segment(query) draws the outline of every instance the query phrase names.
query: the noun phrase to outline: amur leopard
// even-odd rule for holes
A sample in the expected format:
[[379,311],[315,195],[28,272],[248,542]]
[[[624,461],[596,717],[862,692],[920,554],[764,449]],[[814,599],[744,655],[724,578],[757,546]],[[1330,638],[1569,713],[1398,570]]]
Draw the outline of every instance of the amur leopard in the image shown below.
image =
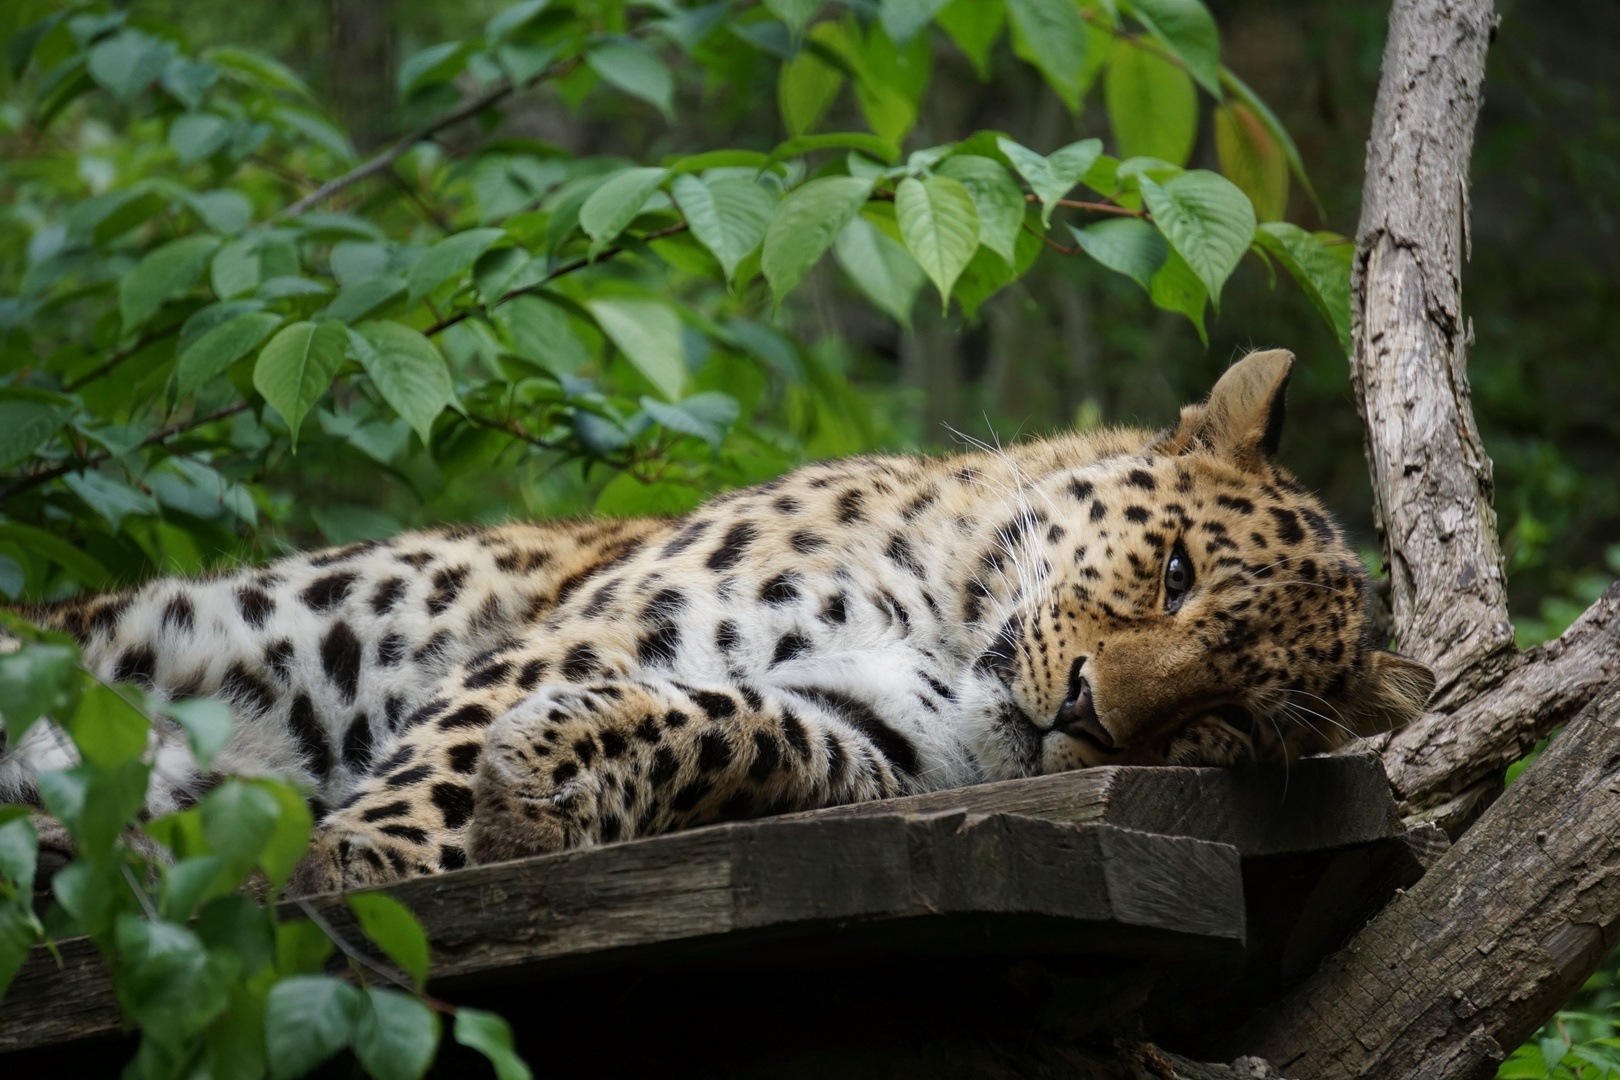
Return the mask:
[[[321,826],[292,889],[308,894],[711,823],[1110,763],[1216,765],[1323,752],[1413,720],[1434,688],[1430,670],[1370,640],[1364,569],[1327,511],[1275,462],[1292,355],[1276,351],[1247,355],[1168,431],[1110,429],[948,457],[876,456],[816,463],[754,488],[723,494],[682,519],[463,526],[340,547],[197,580],[166,579],[34,610],[35,617],[75,634],[96,673],[168,696],[218,695],[234,705],[238,725],[215,770],[289,775],[313,791]],[[0,760],[0,801],[37,800],[37,772],[70,764],[71,746],[44,722]],[[199,773],[177,731],[157,730],[150,815],[190,805],[219,778]]]

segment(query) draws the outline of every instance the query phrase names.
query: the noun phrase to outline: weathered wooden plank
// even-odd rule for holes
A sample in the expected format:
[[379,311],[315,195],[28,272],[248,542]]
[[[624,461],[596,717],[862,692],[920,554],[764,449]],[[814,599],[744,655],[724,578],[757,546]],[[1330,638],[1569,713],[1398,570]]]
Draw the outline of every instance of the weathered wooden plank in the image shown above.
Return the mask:
[[[601,848],[469,869],[401,883],[387,890],[417,913],[432,942],[435,983],[467,986],[542,976],[585,965],[594,971],[682,956],[752,953],[752,959],[816,949],[835,937],[864,952],[892,947],[937,958],[979,950],[1138,957],[1169,955],[1234,960],[1243,952],[1244,910],[1239,855],[1231,846],[1186,838],[1146,835],[1103,824],[1074,825],[1008,815],[974,815],[960,812],[734,823]],[[87,942],[64,943],[65,973],[39,951],[17,976],[0,1017],[0,1052],[118,1031],[116,1000]],[[340,896],[312,900],[348,938],[361,941]]]
[[890,800],[829,808],[790,816],[801,819],[841,818],[904,812],[929,812],[957,808],[971,812],[1012,813],[1074,823],[1101,823],[1149,833],[1184,836],[1235,846],[1245,859],[1355,845],[1400,835],[1403,830],[1378,756],[1368,753],[1307,759],[1286,767],[1234,768],[1104,767],[927,793]]

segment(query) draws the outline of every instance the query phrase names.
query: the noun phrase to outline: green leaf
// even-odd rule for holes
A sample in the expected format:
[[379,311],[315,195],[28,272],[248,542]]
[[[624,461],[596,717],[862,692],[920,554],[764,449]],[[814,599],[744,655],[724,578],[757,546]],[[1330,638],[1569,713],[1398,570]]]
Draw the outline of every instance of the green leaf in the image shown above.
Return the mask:
[[119,963],[115,971],[115,982],[128,1019],[142,1027],[146,1038],[161,1045],[176,1046],[200,1032],[228,1006],[228,985],[241,970],[235,956],[209,953],[195,933],[186,927],[120,914],[115,922],[115,940]]
[[505,331],[515,354],[557,374],[575,374],[590,362],[592,356],[570,326],[568,317],[561,307],[536,295],[523,295],[506,302],[495,310],[495,318]]
[[159,40],[132,29],[126,29],[93,45],[88,56],[88,71],[91,77],[121,101],[129,102],[161,75],[170,61],[170,50]]
[[25,892],[22,897],[0,902],[0,1000],[2,1000],[12,980],[26,959],[33,945],[42,936],[40,924],[32,911]]
[[766,0],[765,5],[768,10],[784,23],[797,35],[809,21],[822,8],[822,0]]
[[1350,263],[1335,254],[1325,241],[1334,240],[1341,250],[1350,250],[1351,246],[1346,238],[1314,235],[1292,224],[1274,222],[1260,225],[1254,238],[1261,247],[1283,263],[1333,330],[1347,356],[1352,352],[1350,302]]
[[838,263],[876,306],[892,316],[909,330],[911,309],[927,276],[906,248],[881,230],[864,216],[857,214],[840,232],[833,250]]
[[229,739],[233,725],[232,711],[229,705],[217,698],[192,698],[163,704],[162,711],[176,721],[186,733],[192,752],[201,772],[206,773],[209,769],[213,758]]
[[396,75],[396,89],[401,99],[407,98],[418,89],[452,80],[465,66],[470,49],[467,43],[452,41],[433,45],[414,53],[399,65]]
[[157,504],[150,495],[138,490],[107,472],[92,469],[63,476],[63,483],[91,509],[105,519],[115,533],[126,516],[150,516],[157,513]]
[[723,441],[726,432],[736,420],[740,410],[737,401],[724,393],[706,392],[691,396],[671,406],[643,396],[640,403],[649,417],[667,429],[701,438],[717,450]]
[[580,226],[593,241],[590,250],[592,256],[601,251],[627,227],[669,174],[666,168],[627,168],[610,175],[586,198],[579,211]]
[[1203,343],[1208,346],[1208,337],[1204,325],[1204,311],[1208,296],[1207,290],[1198,276],[1172,247],[1164,263],[1152,278],[1149,291],[1153,303],[1162,309],[1182,314],[1192,321]]
[[343,240],[333,245],[329,258],[330,269],[340,288],[346,289],[382,276],[387,272],[390,260],[390,249],[385,243],[351,240]]
[[389,276],[372,278],[343,288],[322,313],[325,318],[332,319],[348,324],[352,324],[372,314],[392,301],[407,290],[406,283],[401,279]]
[[233,133],[232,125],[223,117],[210,113],[194,112],[180,115],[170,125],[167,143],[176,154],[180,165],[186,167],[212,155],[228,145]]
[[1081,87],[1080,80],[1086,54],[1088,31],[1077,4],[1072,0],[1005,0],[1021,51],[1041,72],[1050,86],[1073,112],[1078,112]]
[[0,715],[4,721],[4,731],[10,746],[16,747],[32,725],[41,715],[72,707],[78,672],[78,651],[69,644],[30,643],[14,652],[0,656]]
[[144,803],[150,766],[136,759],[114,768],[99,768],[93,765],[81,765],[71,769],[42,773],[38,781],[40,793],[47,809],[68,827],[84,857],[99,861],[109,853],[122,830],[130,824]]
[[633,96],[654,105],[668,121],[673,122],[674,79],[669,69],[653,50],[638,41],[629,40],[595,47],[586,53],[587,63],[604,81]]
[[708,182],[689,174],[677,177],[672,187],[675,199],[694,235],[719,261],[728,281],[734,278],[737,265],[764,240],[776,202],[765,189],[750,179],[739,177],[722,177]]
[[1325,216],[1321,203],[1305,171],[1302,159],[1292,138],[1268,106],[1240,79],[1228,69],[1221,68],[1221,77],[1223,84],[1258,117],[1268,133],[1281,149],[1288,163],[1291,172],[1317,208],[1319,215]]
[[52,437],[66,419],[61,409],[40,402],[26,401],[0,401],[0,468],[9,468],[31,455]]
[[210,284],[216,295],[223,300],[239,297],[251,292],[258,287],[260,279],[260,237],[243,237],[224,244],[212,258],[210,266]]
[[440,1034],[438,1017],[419,999],[394,990],[370,988],[365,993],[368,1007],[362,1012],[356,1025],[353,1046],[358,1062],[374,1080],[420,1080],[432,1062]]
[[187,292],[195,284],[220,244],[216,236],[196,235],[175,240],[156,249],[144,257],[138,265],[119,279],[119,305],[125,333],[136,329],[155,313],[164,301]]
[[278,808],[273,831],[258,854],[259,865],[275,891],[279,891],[286,883],[307,850],[313,825],[309,804],[298,791],[286,783],[267,779],[249,780],[250,785],[273,800]]
[[305,920],[278,923],[276,928],[277,970],[282,975],[320,975],[327,960],[334,950],[334,943],[315,923]]
[[1084,251],[1104,266],[1130,278],[1151,292],[1153,276],[1164,263],[1168,249],[1163,235],[1151,224],[1141,219],[1121,217],[1099,222],[1083,229],[1070,228],[1075,240]]
[[486,22],[484,36],[487,44],[493,47],[514,31],[521,28],[543,12],[549,4],[549,0],[523,0],[499,11]]
[[881,0],[880,18],[886,33],[896,44],[905,45],[929,24],[949,0]]
[[493,228],[479,228],[458,233],[441,240],[419,257],[410,269],[408,277],[409,302],[413,304],[442,284],[467,272],[481,255],[505,235],[504,230]]
[[327,975],[300,975],[280,980],[270,989],[265,1016],[266,1047],[272,1080],[289,1080],[303,1076],[351,1043],[360,1017],[368,1006],[360,991],[341,980]]
[[97,682],[88,688],[80,698],[78,707],[65,724],[84,760],[96,765],[112,768],[139,757],[146,747],[150,726],[146,718],[111,687]]
[[532,1071],[515,1052],[513,1034],[507,1022],[497,1014],[462,1006],[457,1008],[454,1026],[454,1038],[457,1043],[475,1050],[484,1055],[493,1067],[497,1080],[532,1080]]
[[429,942],[414,914],[400,902],[384,893],[369,892],[348,895],[345,899],[358,918],[362,932],[409,975],[418,988],[426,984],[430,960]]
[[37,861],[37,831],[28,817],[22,816],[0,824],[0,879],[10,883],[15,890],[26,897],[32,891]]
[[974,155],[958,155],[946,159],[935,170],[938,174],[960,181],[972,197],[980,222],[980,242],[1002,256],[1009,263],[1014,262],[1017,239],[1024,220],[1026,203],[1023,191],[1001,164],[993,159]]
[[1115,44],[1105,77],[1104,90],[1107,109],[1120,158],[1153,157],[1184,166],[1192,151],[1197,129],[1197,100],[1195,87],[1187,72],[1170,61],[1123,38]]
[[609,339],[664,397],[673,401],[680,397],[687,380],[680,318],[667,306],[656,301],[616,299],[589,300],[586,306]]
[[214,232],[228,236],[238,233],[248,224],[252,216],[252,206],[246,196],[237,191],[225,189],[193,194],[187,200],[204,225]]
[[1006,19],[1006,8],[1004,0],[953,0],[937,12],[937,21],[953,42],[971,61],[980,80],[987,81],[991,75],[990,54],[1003,29]]
[[183,398],[259,347],[282,322],[281,316],[265,312],[250,312],[236,316],[204,333],[181,353],[175,367],[176,395]]
[[1254,239],[1256,227],[1254,209],[1248,198],[1234,184],[1217,174],[1196,169],[1170,178],[1162,186],[1144,174],[1139,179],[1144,201],[1160,231],[1205,286],[1218,312],[1220,290]]
[[939,290],[943,307],[947,306],[952,288],[978,246],[980,223],[973,199],[963,184],[946,176],[933,176],[920,180],[911,177],[903,180],[896,190],[895,211],[901,234],[908,249]]
[[1042,205],[1042,223],[1048,225],[1059,200],[1065,197],[1084,177],[1101,154],[1102,144],[1099,139],[1088,139],[1070,144],[1044,157],[1005,137],[997,137],[997,146],[1029,184]]
[[223,868],[222,860],[215,856],[203,855],[181,859],[164,869],[163,912],[169,921],[182,922],[188,921],[206,895],[213,891]]
[[366,347],[354,349],[359,361],[383,398],[418,434],[424,445],[429,443],[433,423],[441,412],[456,401],[455,389],[446,362],[436,346],[421,333],[397,322],[375,321],[360,324],[354,332]]
[[237,79],[261,89],[284,92],[308,99],[313,97],[307,85],[288,67],[264,53],[244,49],[216,47],[208,50],[204,57]]
[[260,352],[253,374],[253,386],[286,421],[294,447],[303,418],[329,387],[343,361],[347,344],[347,330],[340,322],[328,320],[317,323],[304,321],[292,324],[277,332]]
[[260,853],[274,832],[279,807],[274,798],[257,787],[238,779],[231,779],[208,793],[198,802],[203,834],[210,852],[225,862],[227,883],[232,886],[240,882],[258,861]]
[[764,241],[762,267],[778,304],[830,247],[843,228],[856,215],[871,193],[874,180],[851,177],[826,177],[810,181],[790,193],[776,209]]
[[110,577],[106,568],[94,558],[49,532],[35,527],[12,522],[0,522],[0,540],[16,544],[28,550],[37,552],[56,564],[68,569],[83,582],[93,587],[101,587]]
[[826,50],[841,56],[851,50],[848,33],[841,22],[825,21],[812,28],[808,38],[824,48],[804,48],[780,67],[777,90],[779,111],[790,135],[799,136],[812,132],[837,96],[845,81],[845,73],[827,60]]
[[1132,14],[1176,57],[1182,61],[1194,79],[1219,101],[1223,96],[1220,83],[1220,40],[1216,22],[1201,0],[1131,0]]
[[1214,111],[1215,144],[1222,173],[1250,198],[1260,221],[1280,221],[1286,210],[1288,191],[1288,161],[1258,115],[1240,102],[1219,106]]
[[785,141],[774,148],[769,155],[769,162],[774,163],[821,149],[855,149],[877,160],[891,163],[899,159],[900,153],[898,148],[891,142],[869,133],[857,132],[841,132],[798,136]]

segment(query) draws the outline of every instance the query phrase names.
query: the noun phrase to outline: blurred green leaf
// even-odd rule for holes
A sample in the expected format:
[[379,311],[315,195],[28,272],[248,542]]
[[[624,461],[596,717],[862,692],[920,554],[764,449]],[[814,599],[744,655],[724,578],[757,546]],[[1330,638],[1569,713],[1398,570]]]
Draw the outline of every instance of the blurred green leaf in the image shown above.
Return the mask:
[[201,772],[207,773],[214,757],[229,739],[233,726],[232,708],[223,701],[213,698],[190,698],[163,704],[162,711],[180,724],[186,733],[191,750]]
[[358,919],[362,932],[409,975],[418,988],[425,985],[429,971],[430,952],[428,940],[414,914],[401,903],[385,893],[368,892],[347,895],[346,901]]
[[131,100],[160,76],[168,65],[170,54],[161,41],[133,29],[126,29],[93,45],[88,54],[88,71],[92,78],[125,103]]
[[455,1011],[454,1038],[457,1043],[475,1050],[484,1055],[494,1068],[497,1080],[532,1080],[532,1072],[516,1053],[511,1028],[503,1018],[493,1013],[462,1006]]
[[827,49],[836,54],[847,53],[851,48],[847,32],[841,22],[824,21],[813,27],[807,37],[821,48],[803,48],[780,68],[777,85],[778,105],[784,124],[790,135],[801,136],[813,131],[844,85],[846,73],[827,59]]
[[139,265],[119,279],[119,306],[125,332],[137,329],[158,310],[164,301],[186,293],[195,284],[220,244],[218,237],[199,235],[180,238],[159,247],[144,257]]
[[0,401],[0,468],[7,468],[28,457],[52,437],[65,419],[64,411],[54,406],[30,401]]
[[81,696],[77,708],[65,725],[71,734],[75,745],[84,759],[98,766],[113,768],[139,757],[146,746],[150,725],[145,716],[132,706],[112,687],[98,683],[88,688]]
[[397,991],[373,987],[365,991],[366,1008],[362,1011],[356,1025],[353,1047],[361,1066],[376,1080],[420,1080],[432,1062],[440,1034],[439,1018],[417,998]]
[[181,166],[188,166],[206,158],[223,149],[230,142],[233,128],[224,117],[210,113],[195,112],[183,114],[174,119],[168,133],[168,145],[176,154]]
[[290,1080],[304,1075],[350,1044],[361,1016],[368,1008],[363,994],[342,980],[323,975],[299,975],[280,980],[270,989],[265,1016],[266,1048],[272,1080]]
[[672,123],[674,118],[674,79],[669,69],[654,51],[639,41],[627,40],[592,48],[586,54],[587,63],[605,81],[632,96],[652,104]]
[[249,312],[234,317],[203,334],[180,355],[175,370],[176,392],[179,397],[185,397],[260,346],[283,321],[280,316],[266,312]]
[[765,7],[797,34],[822,7],[822,0],[766,0]]
[[426,251],[411,267],[408,275],[409,301],[414,303],[446,282],[459,277],[470,269],[475,261],[497,241],[506,236],[502,229],[480,228],[461,232],[445,238]]
[[516,354],[550,371],[562,374],[575,374],[590,362],[591,356],[570,327],[568,317],[558,305],[535,295],[514,297],[495,310],[496,320],[505,330]]
[[1192,151],[1198,124],[1196,89],[1187,72],[1170,61],[1125,39],[1114,44],[1105,77],[1104,92],[1110,123],[1121,157],[1153,157],[1184,166]]
[[838,262],[874,304],[908,328],[910,324],[910,313],[918,293],[928,276],[903,245],[890,237],[862,215],[856,214],[841,231],[835,244],[834,252]]
[[1041,72],[1050,86],[1074,113],[1079,110],[1080,76],[1085,60],[1088,32],[1075,0],[1006,0],[1021,55],[1025,55]]
[[122,831],[132,820],[144,802],[150,766],[137,760],[126,762],[114,768],[103,768],[90,764],[41,774],[37,783],[47,810],[67,826],[78,846],[80,855],[93,860],[104,860]]
[[0,879],[10,883],[13,888],[25,898],[30,894],[34,882],[37,859],[37,833],[31,821],[26,817],[18,817],[0,825]]
[[642,207],[668,176],[668,170],[661,168],[629,168],[613,174],[603,181],[582,204],[579,211],[580,226],[592,240],[591,251],[593,256],[604,248],[622,232],[641,211]]
[[989,62],[991,51],[1002,31],[1006,20],[1006,0],[952,0],[937,12],[937,21],[961,51],[970,59],[981,81],[988,80],[991,71]]
[[[1283,263],[1331,328],[1347,356],[1351,355],[1350,274],[1349,263],[1330,252],[1324,237],[1308,233],[1293,224],[1273,222],[1259,226],[1254,238],[1260,247]],[[1327,237],[1344,251],[1352,247],[1347,238]]]
[[1171,247],[1164,262],[1151,279],[1149,289],[1152,302],[1162,309],[1185,315],[1194,325],[1207,347],[1208,337],[1204,325],[1204,311],[1208,298],[1208,292],[1200,279],[1175,249]]
[[1214,18],[1201,0],[1130,0],[1130,9],[1137,19],[1178,59],[1204,89],[1219,101],[1223,96],[1220,81],[1220,37]]
[[6,741],[16,747],[41,715],[72,705],[78,674],[79,651],[72,646],[41,642],[26,644],[15,652],[0,656],[0,715],[5,717]]
[[1005,137],[997,137],[997,146],[1029,184],[1041,203],[1043,225],[1048,225],[1059,200],[1063,199],[1086,175],[1103,150],[1099,139],[1089,139],[1070,144],[1044,157]]
[[1218,106],[1214,113],[1215,142],[1222,173],[1250,198],[1260,221],[1280,221],[1286,210],[1288,191],[1288,163],[1277,143],[1256,115],[1240,102]]

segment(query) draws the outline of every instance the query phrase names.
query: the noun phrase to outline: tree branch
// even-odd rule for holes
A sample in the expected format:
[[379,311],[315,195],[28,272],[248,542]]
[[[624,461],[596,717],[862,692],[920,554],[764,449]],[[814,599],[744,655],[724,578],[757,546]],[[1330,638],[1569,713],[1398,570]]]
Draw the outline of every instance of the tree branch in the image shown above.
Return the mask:
[[[110,459],[114,455],[109,451],[101,451],[71,463],[28,476],[0,492],[0,505],[16,494],[70,473],[88,468]],[[204,415],[160,429],[141,441],[134,449],[140,449],[161,443],[174,436],[240,412],[248,408],[249,402],[239,402]]]
[[1467,245],[1469,159],[1485,76],[1485,54],[1495,25],[1490,0],[1397,1],[1392,8],[1383,71],[1371,132],[1352,286],[1353,383],[1365,423],[1376,519],[1387,553],[1400,646],[1436,669],[1438,702],[1467,699],[1510,653],[1514,635],[1508,619],[1504,570],[1496,533],[1491,467],[1473,419],[1465,365],[1472,330],[1461,314],[1461,276]]

